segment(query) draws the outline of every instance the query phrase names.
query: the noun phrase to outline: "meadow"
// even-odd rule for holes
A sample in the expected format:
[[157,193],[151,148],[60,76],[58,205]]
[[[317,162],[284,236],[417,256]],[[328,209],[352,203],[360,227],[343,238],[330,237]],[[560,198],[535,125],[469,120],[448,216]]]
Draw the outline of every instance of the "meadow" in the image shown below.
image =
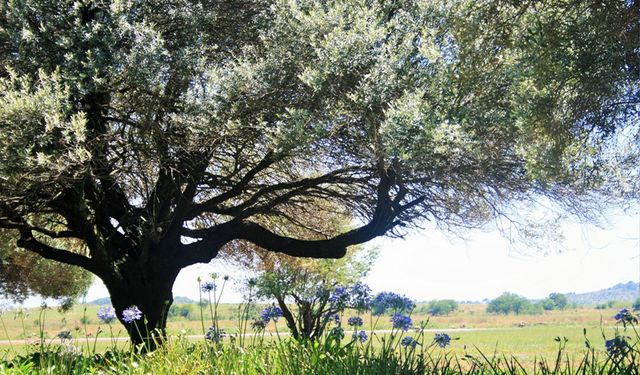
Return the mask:
[[[287,328],[282,319],[268,325],[264,331],[256,336],[249,330],[243,344],[239,344],[239,304],[220,304],[217,308],[218,324],[228,334],[218,345],[204,339],[204,333],[212,323],[212,317],[207,306],[177,304],[168,324],[168,341],[163,349],[151,354],[138,354],[129,346],[124,327],[120,323],[104,324],[97,319],[98,305],[78,305],[64,313],[54,308],[16,309],[3,312],[0,327],[3,338],[0,344],[0,373],[172,373],[245,373],[249,374],[298,373],[334,373],[354,373],[354,368],[363,369],[361,373],[396,374],[430,373],[436,370],[444,373],[578,373],[608,373],[614,363],[605,348],[605,340],[613,338],[621,329],[614,318],[622,303],[606,310],[583,307],[532,315],[499,315],[486,313],[486,304],[461,304],[458,310],[445,316],[428,316],[423,304],[417,304],[412,315],[414,327],[405,333],[394,331],[388,316],[363,315],[363,328],[368,330],[370,337],[366,344],[350,342],[349,331],[338,345],[326,342],[308,346],[298,344],[287,335]],[[434,344],[433,337],[438,333],[447,333],[452,340],[444,348]],[[400,345],[400,340],[407,335],[421,339],[419,346],[411,348]],[[637,373],[636,358],[632,357],[630,364],[617,373]],[[296,359],[311,367],[304,369],[291,363]],[[591,371],[586,372],[585,361],[590,358],[592,365]],[[252,314],[258,314],[263,305],[252,306]],[[73,360],[66,357],[73,352]],[[274,368],[280,372],[270,372]]]

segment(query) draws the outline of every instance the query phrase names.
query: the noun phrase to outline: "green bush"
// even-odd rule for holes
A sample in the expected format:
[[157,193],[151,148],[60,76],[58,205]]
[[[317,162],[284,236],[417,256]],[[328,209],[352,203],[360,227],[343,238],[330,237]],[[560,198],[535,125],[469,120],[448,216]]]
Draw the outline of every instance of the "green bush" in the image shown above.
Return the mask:
[[532,303],[525,298],[516,294],[506,292],[495,299],[490,301],[487,310],[488,313],[507,314],[511,313],[520,314],[536,313],[542,311],[542,307],[533,305]]
[[435,300],[430,302],[427,309],[428,313],[432,315],[437,316],[447,315],[452,312],[457,310],[458,304],[456,301],[449,299],[445,300]]

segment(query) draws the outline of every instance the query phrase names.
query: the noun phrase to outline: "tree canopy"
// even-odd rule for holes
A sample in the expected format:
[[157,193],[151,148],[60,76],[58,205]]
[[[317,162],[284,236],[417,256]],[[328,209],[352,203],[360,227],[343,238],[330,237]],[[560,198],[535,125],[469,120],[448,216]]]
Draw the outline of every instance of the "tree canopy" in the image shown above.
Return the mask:
[[[137,304],[152,328],[164,328],[173,282],[181,267],[212,260],[223,247],[242,241],[291,256],[325,258],[344,256],[347,247],[388,233],[397,234],[424,219],[446,226],[476,227],[504,213],[514,204],[544,197],[576,212],[611,197],[637,192],[637,116],[640,91],[639,3],[635,1],[490,1],[274,0],[212,1],[4,0],[0,5],[0,227],[18,231],[18,246],[47,258],[88,269],[105,282],[117,311]],[[356,218],[357,228],[321,236],[295,237],[281,230],[283,222],[305,228],[297,213],[310,211]],[[51,239],[69,239],[83,243],[77,252],[56,246]]]
[[91,274],[81,268],[48,260],[36,254],[14,246],[15,240],[7,230],[0,230],[0,295],[15,301],[21,302],[27,297],[34,294],[46,298],[52,298],[61,301],[61,308],[70,307],[75,299],[86,293],[93,279]]

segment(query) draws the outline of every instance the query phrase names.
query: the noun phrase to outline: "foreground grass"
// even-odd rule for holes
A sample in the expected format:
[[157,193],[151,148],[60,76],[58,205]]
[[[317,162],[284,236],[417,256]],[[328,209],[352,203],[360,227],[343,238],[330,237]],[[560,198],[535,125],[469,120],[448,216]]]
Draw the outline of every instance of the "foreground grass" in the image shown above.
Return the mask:
[[[602,318],[603,311],[583,309],[531,316],[500,316],[483,314],[475,305],[446,317],[433,317],[426,328],[401,334],[375,333],[365,344],[350,342],[350,334],[340,342],[324,339],[322,343],[299,343],[287,337],[266,335],[245,337],[242,345],[237,334],[226,338],[223,345],[202,340],[202,322],[179,318],[170,322],[170,338],[161,349],[149,354],[139,354],[125,341],[112,340],[121,332],[119,324],[107,327],[95,324],[95,307],[79,307],[63,315],[53,310],[34,310],[2,316],[6,336],[13,339],[0,347],[0,374],[451,374],[458,373],[481,374],[607,374],[612,373],[639,374],[640,360],[637,334],[631,329],[621,332],[611,317]],[[626,335],[630,344],[624,352],[612,355],[605,350],[605,340],[620,334]],[[236,305],[223,306],[222,325],[228,333],[234,333],[237,323],[233,316]],[[451,345],[440,349],[432,339],[434,326],[439,330],[450,329]],[[413,348],[400,345],[400,340],[407,335],[419,338],[420,344]],[[52,339],[64,329],[72,332],[73,340]],[[387,316],[378,322],[377,329],[387,329]],[[416,315],[413,321],[419,321],[422,316]],[[280,332],[287,330],[281,325]]]
[[563,340],[557,342],[557,359],[550,361],[540,359],[531,366],[525,366],[513,357],[486,354],[475,350],[462,355],[446,351],[427,340],[415,348],[400,346],[398,340],[391,339],[387,336],[382,344],[377,346],[352,342],[343,344],[328,340],[322,343],[299,343],[291,339],[264,341],[241,347],[233,341],[222,345],[206,342],[193,342],[181,337],[168,341],[163,348],[148,354],[140,354],[130,349],[108,350],[103,353],[87,353],[71,345],[51,345],[39,348],[34,347],[32,352],[0,363],[0,374],[257,374],[350,374],[573,374],[638,374],[639,359],[637,349],[618,357],[601,356],[593,350],[585,349],[582,358],[572,363],[564,355]]

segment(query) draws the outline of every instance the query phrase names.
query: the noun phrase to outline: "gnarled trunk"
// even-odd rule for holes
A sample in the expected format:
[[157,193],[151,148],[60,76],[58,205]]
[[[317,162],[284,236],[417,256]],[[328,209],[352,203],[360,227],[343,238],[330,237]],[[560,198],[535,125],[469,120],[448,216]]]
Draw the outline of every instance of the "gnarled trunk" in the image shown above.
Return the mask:
[[[162,345],[166,337],[166,327],[168,311],[173,301],[172,287],[178,272],[162,272],[162,270],[156,270],[149,272],[137,272],[128,267],[128,272],[120,277],[104,280],[111,297],[111,301],[119,320],[126,328],[132,343],[137,349],[144,352],[151,351]],[[142,314],[140,318],[130,322],[125,319],[123,312],[135,306]]]

